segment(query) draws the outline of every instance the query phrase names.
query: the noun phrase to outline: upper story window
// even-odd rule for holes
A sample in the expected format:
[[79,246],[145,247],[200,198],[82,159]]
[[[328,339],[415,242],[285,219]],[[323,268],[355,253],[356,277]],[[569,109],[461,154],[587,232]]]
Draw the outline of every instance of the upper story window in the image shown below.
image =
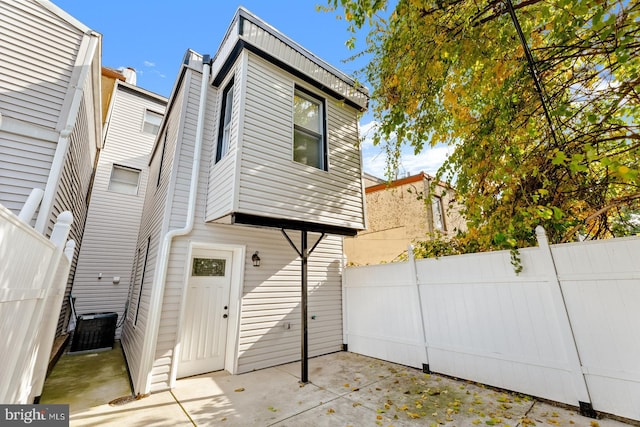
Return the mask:
[[223,91],[220,120],[219,126],[217,147],[216,154],[216,163],[226,155],[229,150],[231,126],[233,108],[233,91],[234,83],[233,78],[228,84]]
[[444,208],[442,198],[437,196],[432,196],[432,204],[433,222],[434,230],[444,231],[446,230],[445,226],[444,215]]
[[311,166],[315,167],[322,170],[327,170],[327,161],[325,135],[324,126],[325,120],[324,101],[312,94],[300,88],[296,88],[294,95],[294,123],[293,156],[294,161]]
[[141,171],[137,169],[126,167],[114,164],[112,168],[108,190],[124,194],[137,195],[140,173]]
[[149,110],[145,110],[143,125],[143,132],[148,134],[157,135],[159,130],[163,115],[159,113]]

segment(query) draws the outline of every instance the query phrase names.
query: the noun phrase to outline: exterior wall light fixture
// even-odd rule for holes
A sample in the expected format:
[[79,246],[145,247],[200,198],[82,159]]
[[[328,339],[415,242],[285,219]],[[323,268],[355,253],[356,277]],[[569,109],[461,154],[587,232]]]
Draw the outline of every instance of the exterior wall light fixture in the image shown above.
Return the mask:
[[259,256],[258,255],[258,251],[255,251],[251,258],[253,263],[253,266],[256,267],[260,267],[260,262],[261,260]]

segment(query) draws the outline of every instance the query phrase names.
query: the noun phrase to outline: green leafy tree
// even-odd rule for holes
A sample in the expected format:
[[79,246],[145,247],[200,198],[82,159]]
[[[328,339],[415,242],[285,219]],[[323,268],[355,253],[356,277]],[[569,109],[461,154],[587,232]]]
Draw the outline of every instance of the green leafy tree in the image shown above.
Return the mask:
[[[372,58],[359,77],[372,86],[372,112],[379,125],[374,141],[386,149],[388,172],[396,169],[403,144],[410,144],[418,154],[426,145],[447,144],[455,149],[438,173],[438,178],[455,182],[470,230],[458,236],[457,252],[529,246],[535,243],[534,226],[544,226],[552,242],[575,240],[577,233],[592,239],[627,233],[638,227],[622,227],[616,218],[634,216],[639,211],[640,189],[640,3],[632,1],[586,0],[523,0],[513,6],[534,63],[527,62],[526,52],[504,0],[399,0],[393,10],[386,10],[387,0],[328,0],[327,11],[336,11],[349,22],[351,32],[369,26],[365,52]],[[532,69],[543,90],[537,92],[532,75]]]

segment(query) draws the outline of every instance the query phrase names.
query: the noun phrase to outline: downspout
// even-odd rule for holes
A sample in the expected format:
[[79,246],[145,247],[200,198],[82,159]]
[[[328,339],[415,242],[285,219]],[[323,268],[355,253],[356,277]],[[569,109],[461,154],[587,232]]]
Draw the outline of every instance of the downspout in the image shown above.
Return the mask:
[[67,154],[69,147],[69,139],[75,125],[82,98],[84,94],[84,89],[82,85],[85,81],[89,72],[91,71],[91,58],[93,58],[95,51],[99,42],[99,38],[94,32],[88,32],[88,45],[85,51],[82,68],[75,83],[74,91],[69,109],[69,113],[64,127],[60,132],[60,134],[53,159],[36,222],[35,229],[43,235],[46,231],[50,213],[53,205]]
[[157,273],[154,279],[149,308],[149,323],[144,338],[142,357],[141,376],[138,381],[137,390],[142,390],[142,394],[150,393],[153,363],[160,323],[162,303],[169,258],[172,242],[175,237],[182,236],[190,233],[193,227],[195,219],[195,208],[203,139],[204,123],[207,90],[211,69],[210,55],[203,55],[202,65],[203,65],[197,125],[196,129],[194,153],[188,203],[188,208],[186,222],[183,228],[168,231],[165,235],[159,251]]

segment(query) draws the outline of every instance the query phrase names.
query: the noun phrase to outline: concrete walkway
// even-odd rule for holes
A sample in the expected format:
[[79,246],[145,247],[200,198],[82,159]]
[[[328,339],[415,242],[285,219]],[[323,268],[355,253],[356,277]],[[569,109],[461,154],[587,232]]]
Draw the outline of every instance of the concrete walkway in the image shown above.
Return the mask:
[[[340,352],[312,359],[309,363],[309,384],[300,386],[300,363],[294,363],[234,376],[220,371],[179,380],[174,389],[122,404],[108,405],[110,401],[123,396],[114,394],[121,391],[122,378],[116,374],[113,381],[121,385],[103,389],[102,403],[96,402],[95,394],[72,386],[79,381],[67,378],[70,396],[64,397],[64,382],[56,383],[62,378],[55,376],[57,367],[45,386],[42,403],[70,403],[71,421],[72,426],[256,426],[397,426],[512,426],[557,426],[620,427],[628,425],[612,419],[593,419],[582,417],[573,410],[550,405],[522,395],[508,393],[437,375],[425,375],[419,370],[346,352]],[[109,352],[92,356],[96,363]],[[63,355],[62,362],[81,356]]]

